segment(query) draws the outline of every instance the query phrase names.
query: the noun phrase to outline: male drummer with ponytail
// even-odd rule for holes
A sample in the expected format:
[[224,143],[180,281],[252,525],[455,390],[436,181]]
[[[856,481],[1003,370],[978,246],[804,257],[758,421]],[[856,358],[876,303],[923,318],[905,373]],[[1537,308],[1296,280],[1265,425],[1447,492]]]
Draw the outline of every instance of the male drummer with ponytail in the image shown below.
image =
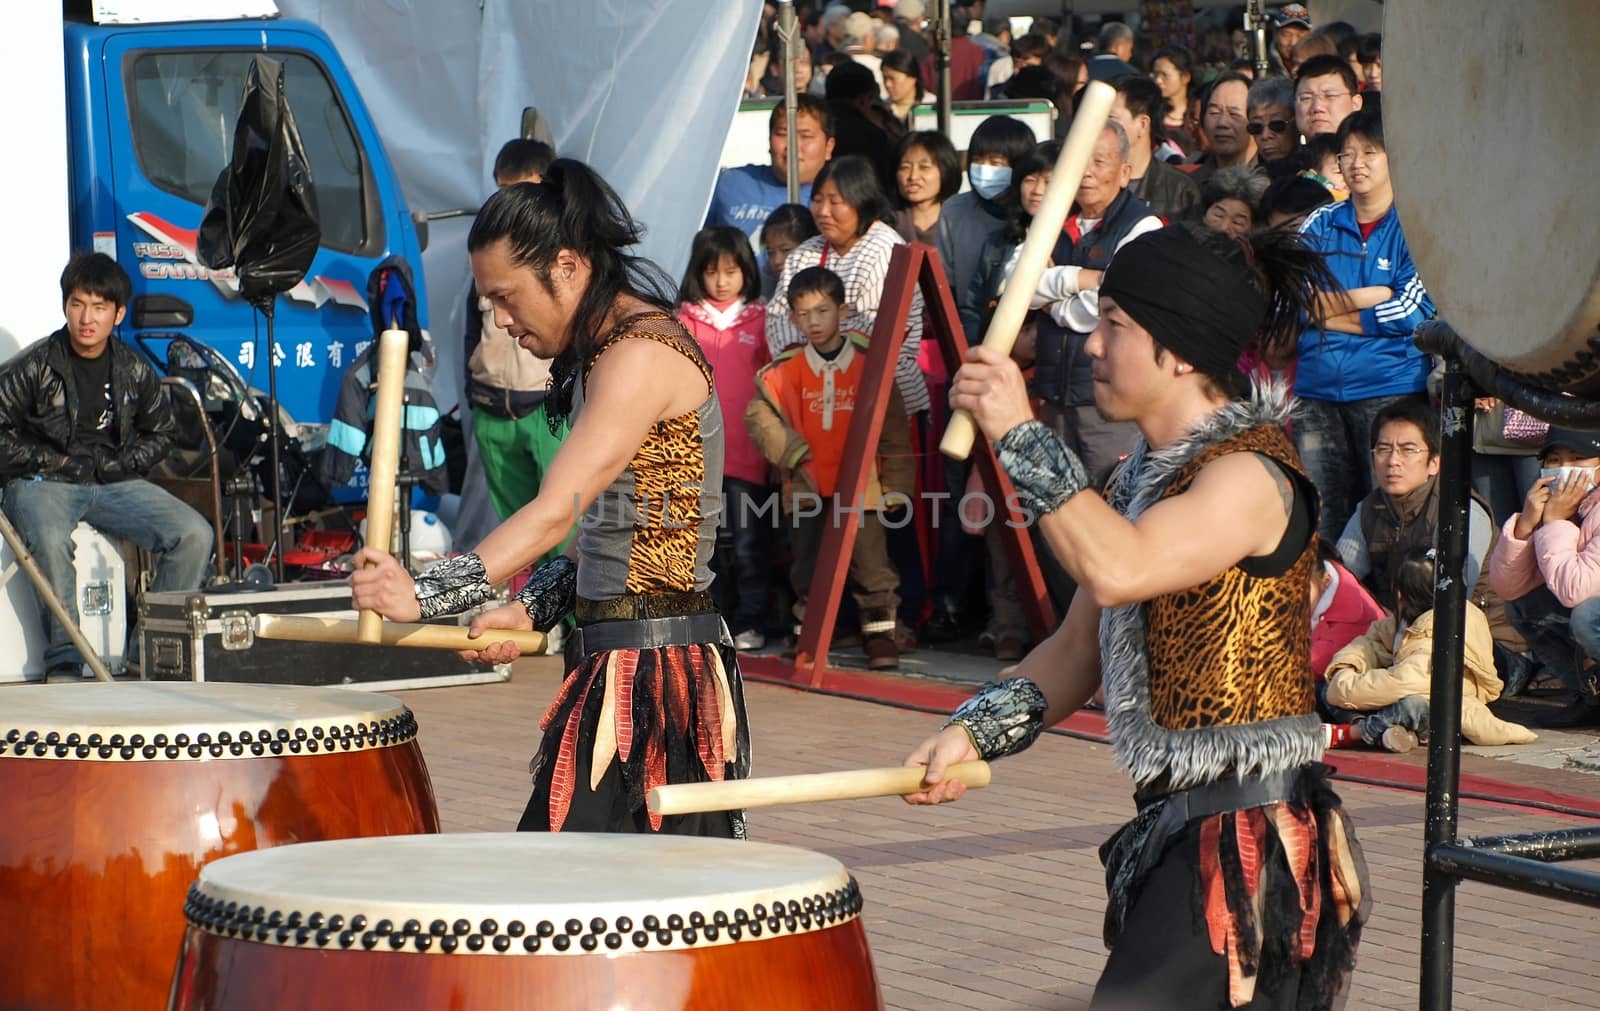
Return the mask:
[[652,264],[629,253],[641,234],[620,199],[598,175],[577,160],[557,159],[538,183],[519,183],[495,193],[479,211],[467,239],[477,291],[492,304],[496,322],[539,358],[552,360],[552,392],[546,401],[554,424],[570,415],[572,430],[543,478],[538,495],[468,553],[435,564],[415,579],[381,550],[368,546],[356,559],[376,566],[352,576],[355,604],[401,622],[458,612],[488,600],[493,588],[561,542],[579,516],[576,561],[564,556],[540,566],[513,603],[476,617],[471,634],[485,640],[475,659],[508,663],[519,654],[513,643],[495,642],[492,629],[549,629],[570,609],[580,624],[567,646],[568,676],[542,723],[544,737],[532,764],[534,788],[519,830],[629,831],[743,837],[744,817],[736,812],[660,817],[647,812],[644,793],[661,784],[746,777],[750,752],[741,681],[730,637],[708,594],[722,478],[723,424],[706,359],[672,314],[672,283]]
[[1119,250],[1100,285],[1100,323],[1088,340],[1098,409],[1109,419],[1135,421],[1143,437],[1102,496],[1089,486],[1082,462],[1031,415],[1023,378],[1009,359],[979,346],[955,377],[951,403],[972,413],[1079,590],[1061,627],[1013,669],[960,706],[944,729],[914,750],[906,764],[926,764],[930,788],[907,799],[924,805],[957,799],[965,788],[942,774],[951,762],[1011,755],[1084,704],[1101,685],[1114,753],[1135,783],[1137,814],[1102,847],[1109,897],[1104,932],[1110,955],[1094,995],[1093,1008],[1327,1008],[1346,986],[1370,902],[1361,852],[1329,781],[1309,667],[1310,604],[1304,587],[1316,558],[1317,498],[1284,428],[1292,404],[1281,385],[1251,386],[1235,366],[1243,350],[1272,361],[1291,349],[1327,270],[1293,235],[1269,232],[1242,241],[1174,226],[1141,236]]

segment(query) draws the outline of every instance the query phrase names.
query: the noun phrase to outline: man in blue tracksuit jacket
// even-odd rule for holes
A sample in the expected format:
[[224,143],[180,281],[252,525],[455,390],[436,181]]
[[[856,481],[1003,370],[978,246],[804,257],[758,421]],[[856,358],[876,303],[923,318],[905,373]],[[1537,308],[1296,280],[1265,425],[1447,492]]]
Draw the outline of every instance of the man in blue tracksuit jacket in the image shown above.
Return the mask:
[[1324,293],[1325,328],[1308,327],[1300,339],[1295,392],[1301,403],[1294,424],[1295,441],[1304,466],[1321,494],[1320,533],[1335,541],[1356,505],[1370,491],[1372,420],[1387,404],[1425,390],[1431,362],[1411,341],[1416,326],[1434,315],[1435,307],[1415,269],[1394,204],[1380,117],[1376,112],[1358,111],[1346,118],[1338,133],[1340,166],[1352,194],[1348,200],[1320,207],[1305,220],[1300,232],[1307,245],[1324,252],[1329,270],[1344,291]]

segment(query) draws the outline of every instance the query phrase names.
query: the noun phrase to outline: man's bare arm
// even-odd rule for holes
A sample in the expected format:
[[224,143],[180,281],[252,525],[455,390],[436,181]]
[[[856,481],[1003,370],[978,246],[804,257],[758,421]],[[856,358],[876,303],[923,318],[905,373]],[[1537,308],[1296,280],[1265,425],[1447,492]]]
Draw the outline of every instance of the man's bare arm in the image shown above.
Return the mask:
[[1101,665],[1099,626],[1101,609],[1087,593],[1074,593],[1066,617],[1053,633],[1033,649],[1005,676],[1024,676],[1037,683],[1048,703],[1043,724],[1048,727],[1070,716],[1092,697],[1101,684]]
[[1287,526],[1292,489],[1286,497],[1280,490],[1276,465],[1251,453],[1234,453],[1205,465],[1187,491],[1156,503],[1135,522],[1129,522],[1093,492],[1081,492],[1038,521],[1049,546],[1083,591],[1087,591],[1099,606],[1108,607],[1146,600],[1203,583],[1248,557],[1268,554],[1277,547]]
[[586,380],[584,408],[543,478],[538,496],[506,520],[475,548],[483,562],[490,585],[497,584],[559,544],[585,510],[624,469],[657,422],[687,413],[703,402],[709,391],[700,369],[680,353],[654,340],[623,339],[599,358]]

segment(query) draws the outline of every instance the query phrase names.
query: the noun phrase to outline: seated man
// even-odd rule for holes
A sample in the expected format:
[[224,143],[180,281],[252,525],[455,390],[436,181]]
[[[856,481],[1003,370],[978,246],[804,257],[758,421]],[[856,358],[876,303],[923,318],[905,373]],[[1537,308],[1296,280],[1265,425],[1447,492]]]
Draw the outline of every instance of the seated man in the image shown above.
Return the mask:
[[1522,510],[1507,521],[1488,563],[1490,583],[1508,603],[1507,609],[1540,662],[1577,694],[1568,711],[1543,722],[1548,726],[1575,726],[1600,724],[1600,692],[1592,675],[1583,673],[1588,661],[1600,660],[1600,536],[1600,495],[1595,494],[1597,469],[1600,465],[1600,434],[1552,427],[1539,454],[1545,471],[1561,468],[1560,475],[1542,476],[1529,491]]
[[[77,617],[72,532],[80,521],[160,555],[152,590],[186,590],[200,586],[213,546],[212,528],[197,512],[140,477],[169,451],[175,425],[157,376],[141,354],[111,335],[123,318],[132,292],[128,274],[109,256],[96,253],[74,255],[60,279],[67,325],[23,351],[0,372],[0,477],[6,481],[3,508],[71,616]],[[82,659],[66,632],[41,604],[41,613],[48,629],[47,677],[82,676]]]
[[[1396,399],[1375,413],[1372,425],[1371,451],[1373,490],[1360,501],[1337,542],[1344,565],[1367,586],[1382,605],[1392,610],[1396,605],[1390,591],[1399,557],[1407,548],[1430,548],[1436,544],[1438,520],[1439,431],[1437,413],[1423,396]],[[1496,529],[1488,506],[1475,496],[1469,504],[1468,550],[1463,574],[1471,602],[1483,611],[1493,632],[1495,663],[1501,677],[1515,685],[1526,678],[1531,662],[1522,656],[1528,646],[1507,615],[1503,599],[1492,589],[1485,566],[1496,539]]]

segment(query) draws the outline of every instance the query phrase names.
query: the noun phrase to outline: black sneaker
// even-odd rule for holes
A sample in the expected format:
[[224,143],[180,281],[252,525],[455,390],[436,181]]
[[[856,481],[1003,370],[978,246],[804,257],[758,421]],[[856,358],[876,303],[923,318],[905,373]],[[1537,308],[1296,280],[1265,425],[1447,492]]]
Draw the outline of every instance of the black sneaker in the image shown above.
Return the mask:
[[946,643],[958,641],[961,637],[961,628],[954,615],[945,611],[936,611],[922,626],[919,635],[921,641],[927,643]]

